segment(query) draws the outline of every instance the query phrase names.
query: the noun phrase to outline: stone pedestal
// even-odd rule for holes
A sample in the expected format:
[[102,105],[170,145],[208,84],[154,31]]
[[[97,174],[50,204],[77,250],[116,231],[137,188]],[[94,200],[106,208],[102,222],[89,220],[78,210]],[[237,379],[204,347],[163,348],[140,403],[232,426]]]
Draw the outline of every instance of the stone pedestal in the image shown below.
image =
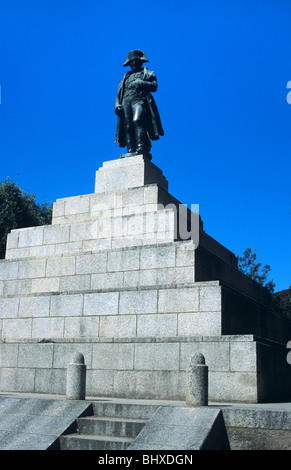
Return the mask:
[[158,184],[163,189],[167,191],[168,189],[168,183],[161,170],[147,158],[142,155],[137,155],[132,157],[105,162],[96,174],[95,193],[99,193],[117,191],[123,191],[132,188],[145,186],[151,184]]
[[[177,227],[180,203],[167,192],[168,184],[161,170],[142,155],[104,163],[97,173],[95,193],[57,200],[54,205],[52,225],[14,230],[8,236],[5,260],[0,261],[0,303],[1,361],[0,390],[66,394],[66,371],[69,360],[77,350],[84,355],[87,368],[87,394],[91,396],[113,396],[138,398],[185,399],[187,366],[194,353],[203,353],[209,368],[209,400],[259,401],[289,398],[291,389],[285,347],[291,336],[290,323],[273,313],[265,290],[238,272],[234,255],[204,232],[199,218],[194,219],[200,240],[183,239]],[[185,218],[191,222],[189,211]]]

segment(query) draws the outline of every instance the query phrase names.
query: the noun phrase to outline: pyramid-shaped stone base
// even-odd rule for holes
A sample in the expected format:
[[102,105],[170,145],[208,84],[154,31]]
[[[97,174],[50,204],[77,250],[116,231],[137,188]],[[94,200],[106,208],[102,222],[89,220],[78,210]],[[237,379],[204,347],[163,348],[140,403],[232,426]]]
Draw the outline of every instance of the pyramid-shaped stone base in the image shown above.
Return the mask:
[[87,395],[141,398],[185,399],[185,372],[192,355],[198,351],[204,353],[209,370],[209,400],[252,401],[290,399],[291,389],[285,346],[291,335],[290,322],[273,313],[269,293],[237,271],[236,257],[204,232],[198,213],[194,214],[168,193],[168,183],[161,170],[143,156],[137,156],[105,162],[96,174],[96,193],[57,200],[54,205],[52,225],[15,230],[8,235],[6,259],[0,262],[0,299],[1,363],[0,390],[64,394],[66,386],[66,369],[73,353],[79,351],[84,355],[87,368]]

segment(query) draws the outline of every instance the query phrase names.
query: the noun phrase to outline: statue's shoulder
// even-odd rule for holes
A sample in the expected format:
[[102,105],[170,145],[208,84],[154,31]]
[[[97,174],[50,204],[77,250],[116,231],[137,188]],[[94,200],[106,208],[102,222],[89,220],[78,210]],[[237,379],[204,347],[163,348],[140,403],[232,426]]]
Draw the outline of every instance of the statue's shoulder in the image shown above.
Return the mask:
[[119,83],[119,87],[118,85],[119,90],[123,89],[123,87],[125,83],[126,79],[128,76],[130,72],[128,72],[124,73],[124,74],[120,82]]
[[128,72],[125,72],[122,78],[120,83],[121,83],[130,75],[130,71],[126,71]]

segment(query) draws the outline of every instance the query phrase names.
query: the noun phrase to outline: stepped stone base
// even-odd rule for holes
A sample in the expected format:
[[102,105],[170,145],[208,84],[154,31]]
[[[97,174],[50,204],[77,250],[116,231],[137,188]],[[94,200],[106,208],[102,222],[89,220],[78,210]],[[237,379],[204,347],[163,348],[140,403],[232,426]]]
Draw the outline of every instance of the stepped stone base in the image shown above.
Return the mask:
[[[210,400],[258,401],[288,399],[291,391],[285,347],[291,336],[290,322],[274,314],[268,292],[237,271],[237,260],[233,254],[205,233],[200,219],[167,192],[168,183],[161,170],[141,155],[105,163],[96,175],[95,194],[56,200],[54,205],[52,225],[14,230],[7,237],[6,260],[0,261],[0,386],[0,390],[65,394],[66,369],[73,352],[80,351],[84,355],[87,367],[87,395],[135,398],[185,399],[185,371],[192,355],[199,351],[204,354],[209,370]],[[185,240],[181,233],[190,235]]]

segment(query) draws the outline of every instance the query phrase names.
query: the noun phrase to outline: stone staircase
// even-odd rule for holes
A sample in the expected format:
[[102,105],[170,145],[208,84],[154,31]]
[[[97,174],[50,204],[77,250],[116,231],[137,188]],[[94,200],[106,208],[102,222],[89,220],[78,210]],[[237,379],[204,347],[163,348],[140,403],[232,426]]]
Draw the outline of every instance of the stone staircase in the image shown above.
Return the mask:
[[126,450],[134,441],[146,423],[156,410],[158,406],[154,405],[100,402],[93,402],[93,415],[79,418],[77,420],[77,432],[72,434],[67,434],[60,437],[60,450]]

